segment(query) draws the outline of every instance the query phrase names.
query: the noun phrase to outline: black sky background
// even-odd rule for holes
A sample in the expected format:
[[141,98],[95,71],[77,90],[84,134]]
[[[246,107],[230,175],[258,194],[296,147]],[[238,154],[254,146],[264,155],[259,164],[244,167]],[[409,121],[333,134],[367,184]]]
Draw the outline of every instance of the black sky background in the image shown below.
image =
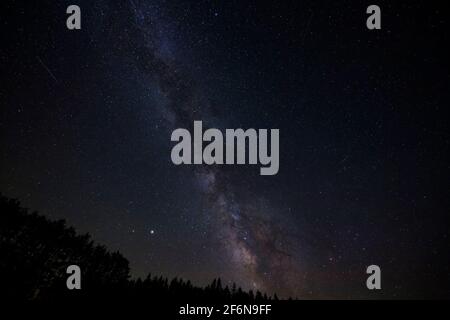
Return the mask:
[[[235,1],[130,1],[13,1],[1,2],[1,46],[0,191],[53,218],[63,218],[82,232],[90,232],[95,240],[121,252],[130,260],[133,275],[159,274],[186,278],[203,285],[219,275],[227,282],[236,281],[240,286],[304,298],[408,298],[449,296],[448,242],[449,177],[448,82],[448,15],[441,4],[423,1],[377,2],[382,12],[382,30],[370,31],[365,26],[367,1],[287,1],[270,3]],[[203,120],[207,126],[221,128],[280,128],[280,172],[274,176],[259,176],[259,166],[232,166],[208,168],[172,165],[170,133],[179,126],[192,130],[193,120]],[[370,292],[365,288],[366,266],[377,263],[382,269],[382,292]],[[68,31],[65,25],[67,5],[79,4],[82,14],[82,30]]]

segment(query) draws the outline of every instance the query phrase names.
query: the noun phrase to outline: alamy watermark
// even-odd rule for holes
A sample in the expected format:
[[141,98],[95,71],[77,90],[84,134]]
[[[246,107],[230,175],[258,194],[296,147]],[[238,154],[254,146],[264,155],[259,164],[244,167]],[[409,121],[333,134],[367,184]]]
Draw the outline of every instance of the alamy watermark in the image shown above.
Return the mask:
[[[260,175],[274,175],[278,173],[279,167],[279,129],[270,129],[270,153],[269,150],[269,133],[268,129],[248,129],[244,131],[243,129],[225,129],[225,140],[221,131],[212,127],[203,132],[202,121],[194,121],[193,140],[191,134],[187,129],[179,128],[173,131],[171,137],[171,141],[179,142],[173,148],[171,154],[172,162],[177,165],[184,164],[204,164],[211,165],[216,164],[220,165],[225,164],[246,164],[248,158],[248,164],[261,164]],[[209,143],[203,147],[203,142]],[[248,155],[246,151],[248,148]]]

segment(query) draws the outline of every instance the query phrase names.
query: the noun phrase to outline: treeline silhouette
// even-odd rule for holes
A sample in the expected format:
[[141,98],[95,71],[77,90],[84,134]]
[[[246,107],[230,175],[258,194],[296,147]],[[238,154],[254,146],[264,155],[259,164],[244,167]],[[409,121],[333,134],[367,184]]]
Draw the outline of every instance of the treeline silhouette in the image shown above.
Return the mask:
[[[144,279],[131,279],[129,261],[118,252],[110,252],[103,246],[95,244],[88,234],[78,235],[73,227],[67,227],[64,220],[52,221],[36,212],[30,212],[21,206],[18,200],[7,198],[0,193],[0,271],[1,295],[5,298],[18,301],[51,301],[103,299],[108,302],[114,299],[136,301],[181,301],[224,302],[229,301],[250,302],[278,300],[277,296],[269,297],[261,292],[245,291],[233,284],[231,287],[222,285],[220,277],[205,287],[194,286],[191,282],[178,278],[171,279],[149,275]],[[66,270],[68,266],[74,264],[81,267],[81,290],[68,290],[66,286],[67,275]]]

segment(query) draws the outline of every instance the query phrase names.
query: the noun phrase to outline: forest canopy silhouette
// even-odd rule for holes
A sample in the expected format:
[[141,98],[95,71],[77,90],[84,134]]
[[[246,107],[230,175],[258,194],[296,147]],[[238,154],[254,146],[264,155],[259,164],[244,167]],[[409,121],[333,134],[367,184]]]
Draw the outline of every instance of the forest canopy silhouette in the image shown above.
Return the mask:
[[[8,198],[0,194],[0,282],[2,286],[2,295],[9,300],[22,301],[49,301],[81,299],[87,301],[92,298],[109,300],[114,299],[137,301],[157,300],[162,301],[203,301],[212,302],[235,301],[248,302],[270,300],[278,300],[277,296],[269,297],[261,292],[245,291],[233,284],[231,287],[223,286],[220,278],[213,280],[211,284],[203,288],[194,286],[188,281],[179,278],[169,279],[149,274],[145,279],[131,277],[129,262],[121,253],[108,251],[106,247],[94,243],[89,234],[79,235],[73,227],[68,227],[64,220],[52,221],[42,215],[23,208],[18,200]],[[74,264],[80,266],[82,274],[81,290],[68,290],[66,284],[68,275],[66,271],[67,267]]]

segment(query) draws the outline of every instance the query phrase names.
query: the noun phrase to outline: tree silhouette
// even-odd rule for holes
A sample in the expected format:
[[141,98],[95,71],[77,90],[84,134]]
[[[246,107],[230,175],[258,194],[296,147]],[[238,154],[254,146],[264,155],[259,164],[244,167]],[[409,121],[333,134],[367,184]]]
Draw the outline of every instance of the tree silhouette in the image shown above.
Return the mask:
[[83,286],[87,291],[106,286],[125,284],[130,276],[129,262],[118,252],[110,252],[103,246],[95,245],[88,234],[84,235],[77,235],[74,229],[66,226],[63,220],[51,221],[35,212],[31,213],[21,207],[18,201],[0,195],[0,271],[1,283],[6,285],[5,291],[11,297],[19,299],[39,299],[66,288],[66,268],[73,263],[83,267]]
[[[219,302],[237,300],[245,302],[271,300],[271,298],[257,291],[255,296],[252,291],[245,292],[233,282],[231,291],[228,286],[223,287],[221,278],[213,279],[211,284],[203,288],[193,286],[190,282],[177,277],[171,280],[149,274],[145,279],[131,279],[128,260],[118,252],[110,252],[103,246],[94,244],[89,234],[79,235],[62,220],[52,221],[41,215],[23,208],[17,200],[8,198],[0,194],[0,282],[2,286],[2,295],[11,300],[24,300],[47,301],[75,299],[115,299],[135,301],[160,301],[164,300],[177,301],[200,301]],[[68,290],[66,286],[66,268],[74,263],[82,268],[82,290]]]

